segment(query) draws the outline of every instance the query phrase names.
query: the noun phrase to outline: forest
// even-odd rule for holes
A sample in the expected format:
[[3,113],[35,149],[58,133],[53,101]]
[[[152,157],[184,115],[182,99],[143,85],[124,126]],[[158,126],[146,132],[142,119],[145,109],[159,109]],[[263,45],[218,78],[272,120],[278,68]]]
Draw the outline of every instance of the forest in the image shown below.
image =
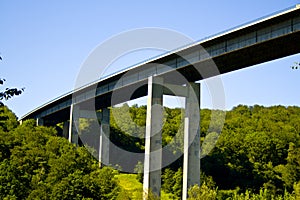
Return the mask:
[[[189,199],[226,199],[230,200],[263,199],[300,199],[300,108],[295,106],[276,106],[266,107],[258,105],[251,106],[239,105],[228,111],[213,111],[209,109],[201,109],[200,114],[200,129],[202,148],[202,153],[209,149],[206,156],[201,159],[201,186],[195,185],[189,189]],[[86,148],[69,143],[67,139],[59,136],[59,127],[52,127],[36,126],[35,120],[29,120],[19,124],[14,113],[5,106],[0,106],[0,199],[142,199],[142,164],[137,162],[135,174],[122,173],[110,167],[99,167],[99,163],[89,152]],[[146,119],[146,106],[130,105],[125,104],[121,107],[111,108],[111,141],[127,151],[140,152],[144,150],[143,136],[145,132],[144,128]],[[173,154],[181,154],[182,139],[173,139],[176,134],[182,134],[183,111],[179,108],[168,108],[164,107],[163,145],[171,145]],[[181,199],[182,177],[182,159],[180,155],[177,160],[162,170],[162,192],[161,199]],[[216,112],[221,115],[225,114],[225,122],[220,134],[217,126],[219,122],[215,120],[211,123],[211,112]],[[125,110],[129,110],[130,118],[124,116]],[[209,143],[209,138],[217,138],[216,142]],[[150,195],[149,199],[158,199],[154,195]]]

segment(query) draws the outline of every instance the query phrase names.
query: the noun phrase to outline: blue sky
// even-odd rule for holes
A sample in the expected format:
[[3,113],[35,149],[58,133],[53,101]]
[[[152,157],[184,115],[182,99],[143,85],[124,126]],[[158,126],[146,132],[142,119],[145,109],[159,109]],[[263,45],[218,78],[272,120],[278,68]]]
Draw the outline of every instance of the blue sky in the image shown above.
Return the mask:
[[[250,1],[232,0],[222,1],[218,0],[202,1],[197,0],[183,1],[160,0],[144,1],[108,1],[104,2],[98,1],[40,1],[36,0],[18,1],[1,0],[0,5],[1,32],[0,37],[0,54],[3,59],[0,63],[1,71],[0,77],[8,80],[2,88],[9,87],[25,87],[25,93],[5,103],[20,117],[35,108],[61,95],[70,91],[74,88],[76,78],[83,62],[94,48],[109,38],[122,32],[138,28],[151,27],[164,28],[174,30],[197,40],[294,5],[300,2],[299,0],[254,0]],[[237,104],[286,105],[300,105],[300,70],[293,70],[289,67],[296,61],[300,61],[300,54],[258,65],[242,70],[222,75],[226,98],[226,108],[230,109]],[[202,92],[202,107],[210,107],[210,97],[204,85]],[[125,62],[124,66],[135,63],[148,56],[153,56],[145,52],[140,56],[133,56],[129,64]]]

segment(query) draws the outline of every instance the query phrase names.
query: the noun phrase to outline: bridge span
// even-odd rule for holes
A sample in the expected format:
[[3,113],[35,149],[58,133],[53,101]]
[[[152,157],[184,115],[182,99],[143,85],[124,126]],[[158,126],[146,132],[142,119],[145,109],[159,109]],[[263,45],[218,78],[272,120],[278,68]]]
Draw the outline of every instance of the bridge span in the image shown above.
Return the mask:
[[[155,193],[160,195],[160,177],[162,161],[161,143],[157,143],[161,138],[161,131],[154,131],[155,127],[161,127],[162,110],[152,105],[162,105],[162,96],[166,94],[170,95],[182,96],[186,98],[184,139],[190,148],[184,152],[183,200],[187,196],[186,191],[189,186],[200,183],[200,160],[199,127],[195,125],[199,123],[199,117],[195,112],[195,107],[200,108],[200,86],[194,82],[211,77],[276,59],[300,53],[300,5],[298,5],[212,36],[136,65],[119,72],[100,79],[53,100],[39,107],[25,115],[19,120],[36,119],[38,124],[49,126],[64,122],[64,129],[63,136],[68,138],[70,142],[78,143],[78,131],[75,127],[79,117],[90,119],[94,117],[100,121],[100,129],[95,136],[101,139],[95,139],[95,145],[100,163],[109,164],[112,156],[109,155],[109,107],[121,103],[144,96],[148,96],[145,151],[144,162],[144,189],[146,192],[150,188]],[[218,69],[217,73],[211,67],[212,61]],[[183,79],[173,77],[180,73]],[[117,93],[118,99],[112,96]]]

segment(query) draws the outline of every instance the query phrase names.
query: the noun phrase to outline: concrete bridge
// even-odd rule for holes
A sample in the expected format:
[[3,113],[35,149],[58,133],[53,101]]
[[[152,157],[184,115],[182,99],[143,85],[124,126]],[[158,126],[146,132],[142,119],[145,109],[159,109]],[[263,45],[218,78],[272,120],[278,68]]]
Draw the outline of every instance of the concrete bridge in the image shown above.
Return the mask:
[[[24,115],[20,120],[36,119],[38,124],[50,126],[60,123],[64,124],[63,136],[68,138],[70,142],[78,144],[78,122],[80,118],[91,119],[97,119],[92,122],[100,126],[94,139],[100,163],[109,164],[112,156],[109,155],[109,123],[110,113],[108,107],[144,96],[148,97],[145,144],[144,165],[144,191],[152,190],[155,194],[160,195],[161,179],[162,153],[161,149],[162,107],[157,105],[162,105],[163,95],[172,95],[185,97],[186,103],[184,118],[184,145],[189,148],[184,152],[183,175],[183,199],[187,198],[187,189],[194,184],[200,184],[200,144],[199,133],[200,85],[196,81],[248,67],[261,63],[299,53],[300,49],[300,5],[287,9],[220,33],[163,55],[96,81],[92,83],[53,100]],[[218,70],[212,70],[212,60]],[[182,78],[175,78],[179,73]]]

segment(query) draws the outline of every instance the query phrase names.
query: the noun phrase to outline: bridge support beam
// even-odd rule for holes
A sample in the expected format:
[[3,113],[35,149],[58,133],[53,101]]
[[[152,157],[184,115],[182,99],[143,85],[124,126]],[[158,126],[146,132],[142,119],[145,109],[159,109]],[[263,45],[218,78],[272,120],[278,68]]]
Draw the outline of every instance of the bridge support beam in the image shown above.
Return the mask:
[[187,93],[185,109],[184,130],[184,150],[183,173],[183,187],[182,198],[183,200],[187,199],[187,192],[190,187],[196,184],[200,185],[200,125],[199,127],[200,115],[199,111],[200,109],[200,83],[190,83],[187,87]]
[[65,121],[64,123],[63,121],[63,133],[62,134],[64,138],[69,139],[68,136],[69,138],[69,132],[70,122],[69,121]]
[[36,125],[39,126],[43,126],[44,124],[44,120],[41,118],[37,118],[36,121]]
[[[160,196],[161,182],[162,154],[162,137],[163,115],[163,94],[172,94],[167,90],[170,89],[178,95],[185,97],[184,139],[184,150],[183,173],[183,186],[182,199],[187,200],[187,192],[190,187],[196,184],[200,185],[200,128],[199,124],[200,120],[200,83],[190,83],[185,86],[179,86],[166,84],[165,86],[161,77],[148,77],[148,89],[147,112],[146,124],[145,147],[144,176],[143,185],[144,197],[143,195],[144,200],[147,199],[150,191],[155,195]],[[164,89],[164,85],[167,89]]]
[[[86,110],[80,107],[80,105],[73,105],[72,103],[70,110],[70,122],[65,124],[69,124],[69,140],[71,143],[78,144],[79,138],[79,134],[81,140],[83,144],[87,144],[90,147],[96,150],[94,156],[98,158],[100,168],[101,167],[109,164],[109,153],[110,121],[110,110],[107,108],[103,108],[101,112],[96,112],[93,110]],[[88,125],[90,129],[85,129],[86,125]],[[83,105],[89,108],[92,107],[89,105]],[[100,121],[100,127],[98,126]]]
[[99,162],[99,166],[101,167],[109,164],[109,147],[110,139],[109,141],[110,135],[110,111],[108,108],[104,108],[100,114],[100,124],[101,128],[100,128],[99,147],[99,158],[98,156]]
[[77,116],[79,112],[79,107],[77,105],[71,104],[70,108],[70,112],[69,129],[69,137],[68,135],[69,142],[73,143],[77,145],[78,143],[78,132],[77,128],[79,128],[79,116]]
[[161,177],[162,155],[162,142],[163,108],[163,79],[158,77],[148,77],[148,91],[147,110],[146,123],[145,146],[144,174],[143,187],[143,198],[144,200],[148,199],[148,197],[150,190],[154,195],[160,196],[161,184]]

